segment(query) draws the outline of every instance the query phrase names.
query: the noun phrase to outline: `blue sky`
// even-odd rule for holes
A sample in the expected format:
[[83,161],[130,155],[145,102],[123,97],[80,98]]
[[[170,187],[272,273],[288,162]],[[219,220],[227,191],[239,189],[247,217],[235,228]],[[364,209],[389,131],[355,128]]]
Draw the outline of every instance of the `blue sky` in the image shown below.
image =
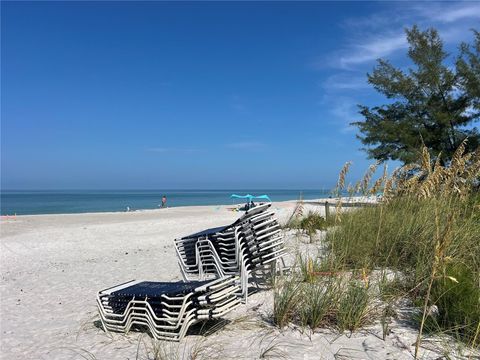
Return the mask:
[[385,101],[366,84],[366,73],[372,70],[377,58],[386,57],[398,66],[406,67],[404,27],[417,24],[422,28],[433,26],[439,29],[448,50],[455,54],[459,41],[472,41],[470,29],[478,25],[480,18],[480,2],[381,2],[295,2],[247,2],[173,3],[151,2],[1,2],[1,184],[3,189],[145,189],[178,188],[279,188],[312,189],[332,186],[343,163],[352,160],[352,181],[360,177],[372,161],[367,159],[349,123],[359,119],[356,104],[376,105]]

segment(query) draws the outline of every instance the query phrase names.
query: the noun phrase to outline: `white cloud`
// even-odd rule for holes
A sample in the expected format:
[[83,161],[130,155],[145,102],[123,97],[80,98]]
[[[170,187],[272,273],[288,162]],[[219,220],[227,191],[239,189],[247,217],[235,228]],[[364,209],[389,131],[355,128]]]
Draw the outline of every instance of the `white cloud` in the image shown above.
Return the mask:
[[340,25],[343,28],[348,32],[353,30],[354,31],[360,31],[362,32],[366,30],[373,31],[380,28],[386,28],[392,25],[392,21],[397,21],[403,20],[403,16],[398,12],[395,13],[395,17],[393,19],[391,13],[384,11],[380,11],[378,12],[369,14],[365,16],[359,17],[351,17],[344,20]]
[[448,44],[457,44],[462,41],[471,39],[471,34],[468,30],[473,27],[478,27],[478,19],[480,19],[480,2],[445,3],[407,3],[403,3],[388,6],[388,8],[366,16],[347,19],[342,25],[350,40],[343,48],[327,56],[327,61],[317,62],[317,67],[325,62],[333,67],[351,71],[356,70],[359,66],[372,64],[377,58],[394,57],[395,53],[408,47],[404,29],[416,24],[422,29],[433,27],[439,30],[442,39]]
[[423,15],[428,19],[432,19],[440,22],[449,23],[467,19],[480,19],[480,2],[465,2],[451,5],[453,4],[442,4],[442,6],[436,6],[432,4],[423,7]]
[[326,91],[337,90],[355,90],[369,88],[367,81],[367,77],[365,75],[353,76],[349,73],[339,73],[328,77],[321,85]]
[[374,61],[392,54],[393,53],[398,50],[407,48],[408,45],[403,31],[402,33],[386,37],[386,36],[373,37],[363,43],[359,43],[343,51],[335,56],[336,57],[334,64],[343,69],[350,69],[352,66],[366,63]]

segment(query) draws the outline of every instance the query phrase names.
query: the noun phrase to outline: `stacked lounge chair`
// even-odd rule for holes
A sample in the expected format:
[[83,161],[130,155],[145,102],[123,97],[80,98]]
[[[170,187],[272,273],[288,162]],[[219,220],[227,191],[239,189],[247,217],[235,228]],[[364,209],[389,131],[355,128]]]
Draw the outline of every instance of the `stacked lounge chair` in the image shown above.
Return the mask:
[[234,223],[228,226],[210,229],[175,240],[175,245],[182,274],[185,280],[203,280],[210,277],[221,277],[234,274],[239,274],[242,282],[242,293],[246,300],[248,293],[248,279],[253,278],[259,278],[259,274],[283,256],[285,252],[282,234],[279,224],[270,208],[270,204],[263,204],[250,209]]
[[191,326],[198,322],[221,317],[241,304],[242,299],[247,300],[249,279],[261,280],[263,275],[276,266],[276,260],[284,256],[283,240],[280,227],[269,204],[253,207],[231,225],[207,230],[174,241],[184,282],[154,282],[133,280],[117,286],[102,290],[97,295],[97,304],[104,329],[108,331],[127,332],[135,328],[147,328],[155,339],[177,341],[181,340]]
[[128,332],[133,328],[146,327],[155,339],[178,341],[185,335],[190,326],[198,322],[222,317],[223,315],[239,306],[240,302],[238,294],[240,288],[238,276],[230,276],[211,281],[166,282],[131,281],[99,292],[97,296],[97,303],[102,323],[106,331]]

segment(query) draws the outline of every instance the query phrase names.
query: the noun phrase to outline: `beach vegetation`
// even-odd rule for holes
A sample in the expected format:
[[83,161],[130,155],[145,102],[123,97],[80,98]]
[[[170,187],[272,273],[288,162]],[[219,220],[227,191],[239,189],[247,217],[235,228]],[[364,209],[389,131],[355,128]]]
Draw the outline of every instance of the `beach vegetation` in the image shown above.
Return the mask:
[[339,330],[343,331],[347,330],[352,332],[360,328],[367,323],[368,319],[370,303],[370,298],[368,284],[362,284],[354,281],[350,281],[347,286],[347,287],[342,293],[338,305],[338,310],[336,316],[336,324]]
[[291,275],[281,287],[274,289],[274,323],[281,328],[293,323],[312,330],[323,328],[336,329],[341,332],[346,330],[354,331],[365,325],[371,318],[371,295],[367,283],[357,279],[350,274],[338,272],[320,272],[313,275],[313,281],[305,282],[295,275]]
[[276,336],[265,336],[269,333],[261,337],[259,343],[260,352],[258,356],[259,359],[287,359],[288,357],[286,352],[283,348],[289,345],[284,343],[278,339],[278,335]]
[[325,231],[329,227],[334,225],[334,221],[333,217],[322,216],[317,212],[309,211],[305,216],[301,216],[301,215],[293,217],[292,218],[287,225],[286,228],[298,230],[306,234],[309,238],[310,242],[314,242],[316,238],[318,231]]
[[312,283],[316,281],[318,275],[323,272],[329,270],[328,265],[326,264],[318,257],[306,255],[298,254],[297,261],[297,268],[299,279],[303,282]]
[[185,340],[179,343],[165,340],[156,340],[152,338],[145,339],[142,335],[138,341],[136,357],[134,358],[137,360],[191,360],[214,359],[223,359],[223,348],[220,343],[212,342],[207,342],[207,338],[202,336],[190,342]]
[[289,324],[296,315],[296,304],[298,303],[300,292],[300,285],[295,277],[282,279],[284,281],[277,281],[274,289],[273,320],[274,324],[281,328],[283,328]]
[[330,326],[335,319],[336,309],[335,305],[339,299],[340,289],[338,282],[331,278],[326,281],[317,281],[309,286],[304,286],[303,293],[303,302],[299,307],[299,316],[300,322],[303,327],[309,327],[313,329]]
[[[355,331],[371,321],[381,321],[384,339],[389,333],[391,320],[396,317],[395,305],[399,299],[411,304],[413,310],[411,319],[417,327],[416,358],[425,332],[452,336],[470,346],[476,347],[480,345],[480,216],[480,150],[468,151],[467,140],[463,140],[447,164],[432,156],[425,146],[418,152],[418,161],[396,169],[388,176],[385,166],[382,176],[364,191],[368,194],[381,189],[382,197],[378,205],[360,208],[353,211],[341,211],[341,200],[334,218],[335,227],[329,227],[320,245],[327,251],[321,257],[298,256],[295,269],[290,276],[290,285],[281,304],[288,303],[288,311],[281,311],[288,316],[278,318],[274,322],[283,328],[289,321],[313,329],[327,327],[345,331]],[[340,174],[338,192],[343,190],[348,169],[347,165]],[[284,299],[296,299],[289,302]]]
[[385,180],[383,201],[379,205],[341,214],[341,226],[328,233],[325,239],[336,264],[344,269],[377,269],[402,274],[389,281],[380,281],[382,299],[406,296],[422,309],[419,319],[419,337],[417,341],[417,352],[424,326],[432,321],[428,314],[432,306],[438,307],[438,315],[435,320],[436,328],[443,333],[448,333],[461,338],[468,343],[478,344],[478,332],[480,301],[480,248],[478,241],[480,234],[480,195],[478,190],[480,170],[480,151],[467,152],[467,141],[463,141],[453,155],[448,165],[442,165],[438,159],[431,159],[429,151],[424,147],[419,161],[396,170],[391,177]]

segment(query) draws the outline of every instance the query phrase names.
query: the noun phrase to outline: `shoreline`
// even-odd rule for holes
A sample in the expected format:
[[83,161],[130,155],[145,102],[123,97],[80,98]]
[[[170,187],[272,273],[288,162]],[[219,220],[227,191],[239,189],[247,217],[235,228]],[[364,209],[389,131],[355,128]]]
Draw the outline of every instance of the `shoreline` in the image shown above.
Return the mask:
[[[123,211],[98,211],[82,212],[60,213],[50,213],[28,214],[0,215],[0,220],[7,220],[10,218],[16,219],[14,218],[36,217],[49,216],[96,215],[130,214],[147,213],[155,213],[171,209],[196,208],[207,208],[218,207],[223,208],[242,206],[245,203],[238,203],[236,204],[220,204],[198,205],[189,205],[173,206],[165,208],[155,208],[137,209],[129,211],[121,210]],[[377,203],[379,199],[365,196],[358,196],[348,197],[341,197],[343,204],[357,204],[355,205],[372,204]],[[332,205],[336,203],[340,198],[317,198],[315,199],[303,199],[303,204],[317,205],[322,206],[326,201],[331,202]],[[272,206],[276,204],[283,204],[296,203],[300,200],[285,200],[281,201],[277,201],[271,202]]]
[[268,194],[274,201],[284,201],[297,200],[302,196],[309,199],[321,198],[331,196],[331,191],[315,190],[265,189],[237,190],[204,190],[200,189],[182,190],[169,189],[163,190],[127,190],[101,190],[83,191],[79,190],[51,191],[0,191],[1,199],[0,216],[58,214],[77,213],[122,212],[128,210],[155,210],[160,208],[162,196],[167,194],[167,205],[171,207],[188,206],[231,205],[240,200],[231,198],[232,193]]
[[[0,218],[17,218],[36,217],[59,216],[77,216],[100,215],[107,215],[130,214],[160,213],[159,212],[173,209],[177,210],[178,209],[203,208],[222,207],[224,208],[237,206],[241,206],[243,204],[212,204],[210,205],[191,205],[173,206],[164,208],[144,209],[139,209],[128,211],[96,211],[86,212],[64,213],[52,213],[30,214],[2,215],[0,215]],[[272,205],[275,204],[296,202],[298,200],[288,200],[282,201],[272,202]],[[317,201],[322,199],[315,199],[313,200],[307,200],[310,201]]]

